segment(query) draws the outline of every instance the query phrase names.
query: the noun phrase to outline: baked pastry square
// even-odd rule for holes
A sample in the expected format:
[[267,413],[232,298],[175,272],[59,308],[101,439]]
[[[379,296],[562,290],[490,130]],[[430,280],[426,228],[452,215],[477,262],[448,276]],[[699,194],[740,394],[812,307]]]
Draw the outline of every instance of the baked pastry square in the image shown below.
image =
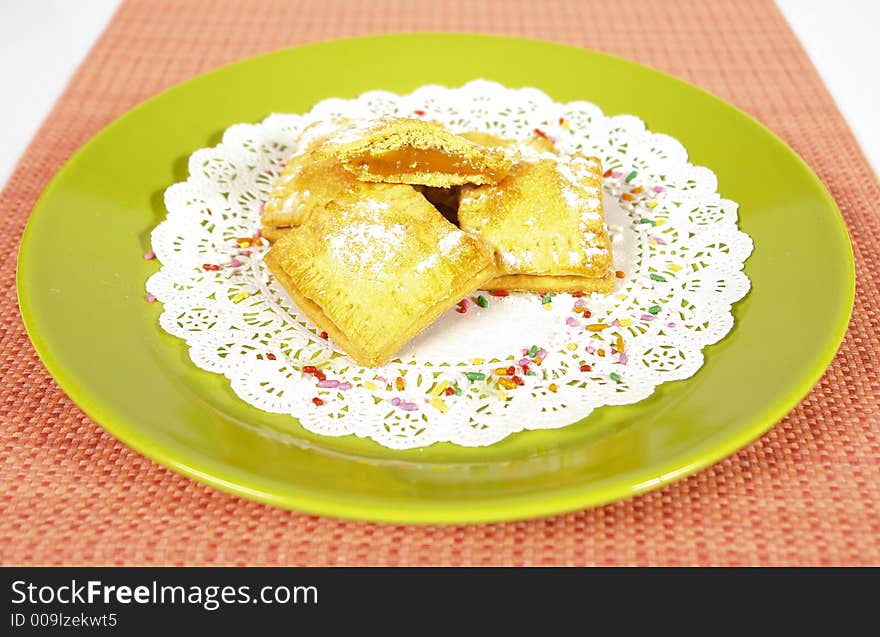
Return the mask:
[[385,363],[408,341],[440,315],[495,275],[493,251],[446,221],[428,201],[409,185],[377,184],[369,198],[341,197],[312,212],[302,225],[288,232],[270,249],[265,258],[270,270],[310,320],[358,363],[372,367]]
[[562,291],[611,292],[614,282],[611,244],[606,227],[602,202],[601,164],[598,159],[581,155],[567,157],[532,151],[523,153],[523,159],[515,164],[507,177],[496,185],[462,186],[457,217],[461,228],[480,237],[495,249],[498,275],[486,285],[490,288],[533,291]]
[[343,165],[361,181],[416,184],[426,186],[446,188],[467,183],[478,184],[494,184],[504,177],[511,166],[511,160],[501,149],[489,148],[454,134],[438,123],[409,118],[384,118],[367,125],[363,124],[342,132],[329,141],[336,144],[336,153]]

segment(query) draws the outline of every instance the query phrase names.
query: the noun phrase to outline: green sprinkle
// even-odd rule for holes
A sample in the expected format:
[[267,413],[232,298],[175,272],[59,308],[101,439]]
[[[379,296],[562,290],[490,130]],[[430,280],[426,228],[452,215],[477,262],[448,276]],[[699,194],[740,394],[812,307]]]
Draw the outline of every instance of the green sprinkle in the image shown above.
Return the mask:
[[533,370],[528,370],[526,373],[526,375],[531,376],[536,376],[536,372],[532,371]]
[[478,305],[483,308],[489,307],[488,306],[488,301],[483,295],[479,295],[476,300],[477,305]]
[[529,352],[529,356],[533,358],[538,354],[539,348],[535,345],[534,345],[530,348]]
[[632,171],[626,176],[624,181],[627,183],[631,182],[637,175],[637,171]]
[[544,305],[548,304],[552,302],[552,298],[549,294],[544,296],[541,300],[541,304]]
[[610,374],[611,381],[612,380],[616,382],[620,382],[622,377],[618,374],[614,372]]
[[648,309],[649,314],[655,315],[659,313],[661,309],[662,308],[658,305],[654,305]]
[[461,396],[462,394],[462,389],[459,387],[455,387],[454,390],[454,394],[457,396]]
[[653,226],[656,226],[656,222],[653,220],[645,218],[641,218],[639,221],[640,224],[649,224]]
[[657,274],[651,273],[650,278],[655,281],[662,282],[666,282],[666,279],[662,276]]
[[486,376],[484,373],[478,372],[467,372],[466,377],[471,381],[485,380]]

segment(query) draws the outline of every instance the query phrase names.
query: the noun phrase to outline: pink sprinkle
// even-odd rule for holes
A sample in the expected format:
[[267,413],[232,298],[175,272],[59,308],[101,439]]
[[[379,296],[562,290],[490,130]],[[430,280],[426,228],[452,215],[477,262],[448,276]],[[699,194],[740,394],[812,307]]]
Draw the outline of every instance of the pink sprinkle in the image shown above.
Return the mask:
[[460,303],[460,306],[466,309],[470,307],[470,301],[467,299],[462,299]]
[[393,397],[395,398],[392,398],[391,403],[393,406],[399,406],[401,403],[401,399],[397,397]]
[[384,384],[387,384],[387,380],[385,377],[381,376],[377,376],[375,380],[376,380]]
[[572,317],[567,317],[566,322],[566,323],[569,327],[573,327],[577,326],[577,321]]
[[577,308],[583,307],[587,306],[585,300],[581,298],[576,301],[575,300],[574,307]]
[[669,322],[667,325],[667,327],[671,328],[675,328],[676,327],[676,323],[674,322]]
[[612,171],[611,176],[614,178],[618,178],[622,176],[622,173],[619,171]]
[[650,238],[657,244],[662,245],[666,245],[666,241],[659,237],[655,237]]
[[628,361],[628,358],[626,353],[620,353],[619,358],[619,362],[622,364],[626,365]]
[[546,359],[547,355],[547,351],[544,348],[540,349],[536,356],[537,358]]
[[253,236],[256,239],[260,239],[261,237],[261,228],[258,228],[255,232]]
[[252,252],[251,250],[244,250],[242,253],[243,256],[247,257],[251,256]]
[[261,203],[259,207],[259,215],[262,216],[264,212],[265,203]]
[[585,350],[588,354],[595,354],[596,350],[593,345],[588,345]]
[[651,189],[656,193],[660,193],[664,191],[666,189],[662,186],[655,186]]
[[242,264],[242,262],[237,259],[234,258],[230,263],[230,266],[233,267],[240,267]]
[[156,297],[152,294],[147,294],[145,297],[145,301],[148,303],[152,303],[156,301]]
[[414,403],[410,402],[402,402],[399,406],[402,410],[409,411],[413,411],[418,410],[418,406]]
[[340,383],[338,380],[324,380],[317,383],[317,387],[326,388],[335,388],[339,387]]
[[527,366],[532,364],[532,360],[525,358],[518,360],[518,364],[521,368],[523,366]]
[[143,256],[144,260],[150,260],[154,259],[156,255],[153,251],[147,251]]
[[652,315],[648,314],[644,314],[641,316],[641,320],[646,322],[653,321],[655,317]]
[[352,388],[351,384],[347,382],[343,382],[338,385],[337,389],[342,390],[348,390]]
[[620,325],[619,320],[615,319],[611,324],[611,326],[616,327],[620,327]]
[[523,355],[527,355],[529,353],[530,349],[528,348],[522,348],[522,353]]

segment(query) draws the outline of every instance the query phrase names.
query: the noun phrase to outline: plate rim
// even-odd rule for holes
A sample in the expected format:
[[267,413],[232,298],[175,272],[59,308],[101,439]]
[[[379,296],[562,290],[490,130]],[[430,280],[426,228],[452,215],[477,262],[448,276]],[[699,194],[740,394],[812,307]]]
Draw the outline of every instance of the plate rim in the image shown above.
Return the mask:
[[[591,49],[545,40],[493,34],[426,31],[337,38],[278,49],[225,64],[175,84],[120,114],[81,145],[53,176],[34,205],[21,238],[16,264],[16,293],[24,328],[43,365],[66,395],[100,427],[137,452],[174,471],[225,492],[275,506],[345,519],[398,523],[431,524],[475,523],[534,518],[598,506],[649,491],[693,474],[732,455],[768,431],[799,404],[822,377],[836,355],[848,329],[854,305],[856,284],[853,247],[843,216],[824,183],[798,153],[770,129],[735,105],[692,83],[645,64]],[[404,508],[363,498],[347,499],[334,492],[334,498],[326,499],[319,491],[286,482],[283,494],[266,488],[272,482],[202,455],[186,456],[186,461],[169,449],[174,448],[157,442],[104,410],[99,400],[93,400],[87,390],[82,390],[42,339],[23,281],[34,221],[73,164],[99,140],[112,133],[121,120],[145,108],[168,93],[201,79],[263,58],[305,48],[325,47],[344,42],[396,39],[416,39],[426,36],[490,39],[534,43],[612,59],[616,63],[643,68],[700,93],[748,121],[782,149],[819,188],[823,202],[836,212],[835,219],[847,247],[846,311],[842,313],[813,365],[791,391],[779,396],[761,417],[751,418],[733,433],[716,434],[650,468],[592,483],[552,491],[460,502],[455,500],[429,500]]]

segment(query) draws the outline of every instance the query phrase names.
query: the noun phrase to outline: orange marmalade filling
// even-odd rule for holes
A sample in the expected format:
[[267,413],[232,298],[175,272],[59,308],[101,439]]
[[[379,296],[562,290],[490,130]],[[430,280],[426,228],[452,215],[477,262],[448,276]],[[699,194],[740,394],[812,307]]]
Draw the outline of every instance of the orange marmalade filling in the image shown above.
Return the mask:
[[434,149],[421,149],[409,147],[408,148],[382,153],[370,153],[357,158],[358,163],[364,166],[371,172],[377,175],[386,177],[395,175],[434,172],[446,174],[483,174],[490,171],[482,171],[469,160],[463,156]]

